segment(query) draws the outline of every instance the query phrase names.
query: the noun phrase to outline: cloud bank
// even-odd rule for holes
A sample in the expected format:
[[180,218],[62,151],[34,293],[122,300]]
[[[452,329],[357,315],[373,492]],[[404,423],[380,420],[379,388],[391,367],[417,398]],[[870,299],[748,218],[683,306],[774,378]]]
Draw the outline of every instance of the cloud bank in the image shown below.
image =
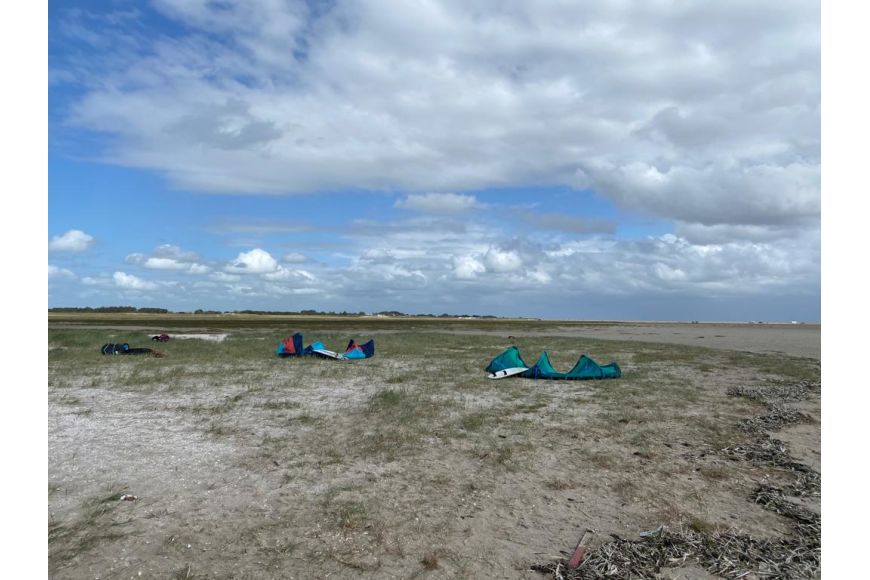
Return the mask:
[[74,78],[81,95],[70,107],[69,124],[115,137],[103,154],[106,161],[157,170],[185,189],[213,192],[289,194],[347,190],[411,191],[397,206],[425,212],[464,210],[474,201],[464,193],[484,188],[550,184],[592,189],[621,205],[692,226],[800,227],[819,218],[820,34],[818,2],[638,3],[633,2],[501,4],[461,1],[420,4],[362,1],[313,6],[303,3],[155,1],[157,16],[172,24],[173,33],[144,29],[145,14],[105,15],[71,12],[65,17],[64,41],[92,48],[95,59],[54,59],[55,79]]

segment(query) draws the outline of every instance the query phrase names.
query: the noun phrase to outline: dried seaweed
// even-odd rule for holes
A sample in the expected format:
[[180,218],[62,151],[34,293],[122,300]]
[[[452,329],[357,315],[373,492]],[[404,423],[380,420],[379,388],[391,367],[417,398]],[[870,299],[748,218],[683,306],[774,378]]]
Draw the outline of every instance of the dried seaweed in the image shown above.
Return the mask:
[[809,420],[805,415],[783,407],[782,402],[804,400],[819,391],[819,383],[804,381],[799,383],[756,387],[741,387],[729,390],[728,395],[746,397],[761,401],[768,407],[769,413],[740,423],[740,429],[755,436],[751,441],[715,451],[703,452],[701,456],[713,453],[735,460],[749,461],[759,465],[776,468],[790,477],[790,482],[780,487],[764,483],[755,489],[750,499],[755,503],[788,519],[793,533],[788,537],[779,539],[758,538],[730,531],[707,533],[688,528],[646,535],[642,540],[627,540],[614,535],[614,539],[591,551],[578,568],[568,570],[565,560],[533,565],[532,569],[549,575],[556,580],[589,580],[599,578],[628,579],[658,579],[662,568],[694,564],[715,575],[735,580],[749,576],[780,579],[815,577],[820,567],[821,533],[821,519],[819,514],[786,498],[790,497],[820,496],[820,473],[794,460],[783,442],[772,438],[765,433],[788,424]]
[[549,574],[556,580],[590,580],[600,578],[627,579],[657,579],[663,568],[694,564],[703,568],[708,572],[725,578],[738,579],[753,574],[757,577],[785,579],[813,577],[820,565],[820,546],[818,541],[808,541],[801,535],[795,538],[773,540],[726,532],[707,534],[686,528],[675,531],[665,530],[657,537],[634,541],[616,537],[591,553],[578,568],[569,571],[563,561],[532,566],[533,570]]
[[800,381],[795,383],[777,383],[761,386],[751,386],[732,387],[726,393],[731,396],[739,396],[759,401],[765,403],[777,403],[802,401],[820,393],[820,383],[812,381]]
[[787,425],[810,422],[813,420],[810,417],[798,411],[774,404],[769,404],[768,407],[770,413],[742,421],[738,426],[742,430],[746,432],[753,433],[768,431],[776,431]]

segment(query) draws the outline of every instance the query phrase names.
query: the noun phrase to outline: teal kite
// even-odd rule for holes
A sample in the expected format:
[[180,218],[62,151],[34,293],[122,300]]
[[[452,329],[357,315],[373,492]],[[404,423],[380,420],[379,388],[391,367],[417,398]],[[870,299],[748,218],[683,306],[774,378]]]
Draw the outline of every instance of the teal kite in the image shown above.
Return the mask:
[[578,380],[617,378],[621,377],[621,370],[617,363],[613,362],[606,365],[600,365],[585,354],[581,355],[574,367],[566,373],[559,372],[552,366],[547,351],[542,353],[534,365],[529,366],[522,358],[516,346],[511,346],[493,359],[485,369],[489,373],[489,378],[503,378],[507,376],[519,376],[524,378]]

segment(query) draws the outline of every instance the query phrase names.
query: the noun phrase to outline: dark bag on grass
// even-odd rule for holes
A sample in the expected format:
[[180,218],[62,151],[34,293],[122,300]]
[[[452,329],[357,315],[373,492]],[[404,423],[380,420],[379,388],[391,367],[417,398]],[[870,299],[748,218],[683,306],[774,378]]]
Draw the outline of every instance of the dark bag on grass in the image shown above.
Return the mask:
[[101,351],[102,354],[105,355],[126,354],[130,349],[129,343],[107,343],[102,346]]

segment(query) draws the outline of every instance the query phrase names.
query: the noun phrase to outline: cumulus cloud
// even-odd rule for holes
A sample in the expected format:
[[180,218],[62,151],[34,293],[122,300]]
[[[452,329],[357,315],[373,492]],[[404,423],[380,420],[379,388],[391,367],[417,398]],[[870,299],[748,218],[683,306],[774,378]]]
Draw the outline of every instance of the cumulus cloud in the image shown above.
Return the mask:
[[187,268],[186,264],[183,263],[171,258],[166,258],[150,257],[152,258],[147,258],[143,264],[144,267],[152,269],[173,270],[183,270]]
[[153,290],[158,287],[156,283],[148,281],[133,275],[118,271],[113,274],[113,279],[116,286],[120,288],[131,290]]
[[643,163],[617,165],[602,162],[588,165],[585,169],[586,175],[591,175],[602,192],[610,195],[625,207],[645,210],[684,222],[705,225],[800,225],[817,220],[820,212],[820,167],[818,163],[791,163],[787,165],[744,163],[712,163],[703,167],[673,165],[665,169]]
[[[276,262],[273,266],[264,250],[244,252],[226,267],[209,272],[207,282],[190,284],[150,281],[117,271],[114,276],[91,276],[81,279],[82,285],[111,297],[116,289],[145,291],[159,287],[162,301],[176,300],[195,307],[378,310],[386,308],[417,312],[519,313],[541,312],[554,316],[567,316],[566,306],[585,306],[593,296],[606,296],[609,304],[618,299],[628,305],[658,299],[657,304],[674,304],[671,316],[689,302],[732,299],[748,308],[762,297],[789,295],[811,297],[818,294],[820,283],[819,229],[808,229],[798,236],[755,239],[693,240],[680,234],[664,234],[637,239],[544,237],[532,239],[514,234],[508,229],[474,223],[461,232],[448,228],[401,227],[400,222],[389,224],[380,238],[367,232],[351,234],[340,262],[306,262],[306,267]],[[228,299],[226,306],[212,303],[216,296]],[[594,319],[596,310],[583,315]],[[163,270],[165,277],[176,272]]]
[[519,255],[514,251],[506,251],[496,248],[490,248],[484,257],[484,261],[488,270],[495,272],[512,272],[517,270],[522,267],[523,262]]
[[470,280],[474,279],[480,274],[485,272],[486,268],[482,262],[473,256],[462,256],[454,259],[453,272],[456,278],[463,280]]
[[72,13],[66,18],[71,43],[99,30],[100,48],[91,58],[53,59],[52,79],[76,78],[81,92],[69,109],[69,124],[114,136],[104,158],[121,164],[156,169],[185,189],[237,193],[307,193],[354,189],[411,192],[396,205],[424,212],[468,210],[474,199],[464,193],[485,188],[551,184],[593,189],[626,207],[669,219],[706,225],[792,225],[818,219],[820,140],[820,30],[817,2],[759,3],[524,3],[502,11],[485,2],[451,1],[422,5],[366,1],[333,3],[315,11],[307,3],[155,2],[158,13],[180,25],[171,36],[147,28],[148,14],[108,23]]
[[92,246],[94,242],[93,237],[80,230],[70,230],[63,234],[53,237],[49,244],[49,249],[54,251],[65,252],[83,252]]
[[259,274],[272,273],[278,271],[278,262],[267,252],[259,248],[256,248],[247,252],[240,253],[237,258],[228,265],[226,269],[229,272],[236,273]]
[[128,263],[154,270],[177,271],[192,274],[204,274],[210,271],[211,267],[198,262],[199,256],[196,252],[186,251],[175,245],[165,244],[155,248],[150,256],[140,253],[129,254],[124,260]]
[[479,205],[477,200],[474,196],[451,193],[428,193],[417,195],[409,195],[405,198],[396,201],[395,207],[414,210],[430,214],[455,214],[464,212],[472,209]]
[[73,278],[76,276],[72,271],[49,264],[48,267],[48,278]]

